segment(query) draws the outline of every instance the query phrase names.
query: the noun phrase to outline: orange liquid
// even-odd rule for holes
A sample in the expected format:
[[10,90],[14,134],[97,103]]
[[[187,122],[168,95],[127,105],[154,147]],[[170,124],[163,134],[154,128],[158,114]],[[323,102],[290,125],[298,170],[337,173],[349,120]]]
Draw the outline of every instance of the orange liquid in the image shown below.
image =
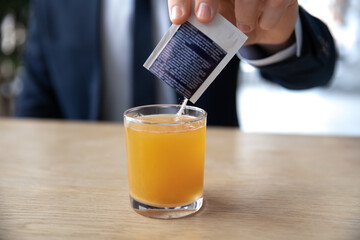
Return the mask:
[[[204,162],[205,152],[205,147],[206,119],[191,123],[187,123],[176,125],[155,125],[143,124],[131,122],[126,124],[127,164],[130,193],[132,197],[141,202],[149,205],[161,207],[172,207],[185,205],[193,202],[202,197],[203,193]],[[150,122],[175,122],[176,115],[164,114],[162,115],[151,115],[139,118],[143,121]],[[194,120],[194,118],[187,116],[181,116],[180,122]]]

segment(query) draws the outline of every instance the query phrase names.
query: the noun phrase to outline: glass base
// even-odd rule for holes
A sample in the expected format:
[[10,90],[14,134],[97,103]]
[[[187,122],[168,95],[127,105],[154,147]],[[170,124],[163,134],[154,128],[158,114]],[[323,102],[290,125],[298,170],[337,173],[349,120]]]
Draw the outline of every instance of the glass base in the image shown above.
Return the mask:
[[203,204],[203,199],[202,197],[194,202],[190,204],[182,206],[176,207],[157,207],[141,203],[130,196],[130,202],[133,209],[138,213],[144,216],[152,218],[163,219],[169,219],[180,218],[191,215],[199,211]]

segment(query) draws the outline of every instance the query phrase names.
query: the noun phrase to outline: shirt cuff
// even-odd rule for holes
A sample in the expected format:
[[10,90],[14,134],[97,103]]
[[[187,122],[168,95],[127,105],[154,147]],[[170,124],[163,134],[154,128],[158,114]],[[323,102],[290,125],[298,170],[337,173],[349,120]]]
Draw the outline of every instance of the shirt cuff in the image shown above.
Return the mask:
[[289,47],[285,49],[270,56],[263,58],[263,54],[259,48],[253,45],[245,46],[238,51],[237,55],[241,60],[245,61],[253,66],[260,67],[276,63],[282,61],[295,55],[300,58],[301,52],[303,35],[300,17],[299,15],[295,25],[295,36],[296,42]]

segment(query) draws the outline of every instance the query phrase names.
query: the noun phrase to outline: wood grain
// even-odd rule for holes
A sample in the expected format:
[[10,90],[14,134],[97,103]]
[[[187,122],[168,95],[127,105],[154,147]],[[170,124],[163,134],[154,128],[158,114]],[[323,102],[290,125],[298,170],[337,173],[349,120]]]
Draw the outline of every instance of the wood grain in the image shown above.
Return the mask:
[[0,239],[173,239],[318,239],[360,239],[360,138],[321,136],[303,136],[246,134],[236,129],[208,128],[206,149],[205,186],[205,205],[199,213],[190,217],[174,220],[159,220],[146,218],[135,213],[129,206],[123,125],[119,124],[0,119]]

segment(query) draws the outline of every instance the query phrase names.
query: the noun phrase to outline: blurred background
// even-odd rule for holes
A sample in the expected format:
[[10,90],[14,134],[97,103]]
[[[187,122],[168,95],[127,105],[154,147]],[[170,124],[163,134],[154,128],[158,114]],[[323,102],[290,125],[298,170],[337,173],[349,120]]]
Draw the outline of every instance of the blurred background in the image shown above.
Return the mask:
[[[360,1],[352,0],[299,0],[299,3],[311,13],[327,23],[336,41],[340,57],[332,84],[326,88],[318,88],[302,91],[291,91],[262,80],[256,69],[245,63],[241,63],[241,80],[238,91],[238,106],[242,129],[246,132],[257,132],[303,134],[340,135],[360,136]],[[28,0],[2,0],[0,4],[0,116],[11,116],[14,110],[14,98],[21,89],[21,83],[18,78],[22,73],[21,55],[25,40],[28,15]]]
[[302,91],[290,91],[268,82],[263,81],[256,70],[245,63],[241,63],[242,73],[242,81],[238,91],[238,105],[242,128],[245,132],[259,132],[297,134],[308,134],[360,136],[360,1],[354,0],[299,0],[299,4],[305,7],[310,13],[319,18],[328,25],[336,42],[340,56],[334,77],[330,86],[326,88],[318,88]]
[[21,59],[22,49],[25,42],[26,34],[26,25],[28,17],[28,0],[1,0],[0,7],[0,116],[7,116],[11,115],[14,109],[14,97],[21,89],[20,82],[17,77],[21,74],[22,68]]

